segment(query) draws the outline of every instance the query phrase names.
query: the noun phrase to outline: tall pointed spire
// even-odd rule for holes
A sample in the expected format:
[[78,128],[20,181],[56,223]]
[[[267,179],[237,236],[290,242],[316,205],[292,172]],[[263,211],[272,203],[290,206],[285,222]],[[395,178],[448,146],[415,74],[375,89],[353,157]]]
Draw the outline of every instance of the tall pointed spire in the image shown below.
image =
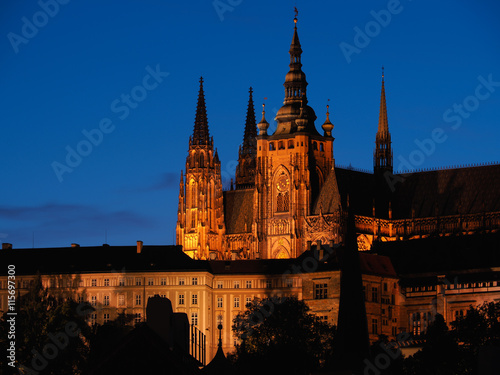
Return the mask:
[[374,154],[374,172],[383,172],[388,171],[392,173],[393,169],[393,158],[391,146],[391,136],[389,131],[388,122],[385,90],[384,69],[382,66],[382,77],[381,92],[380,107],[378,129],[376,136],[376,146]]
[[388,124],[387,111],[386,103],[385,90],[384,73],[384,69],[382,66],[382,78],[381,93],[380,108],[379,115],[378,132],[382,135],[389,134]]
[[254,107],[253,96],[253,90],[250,86],[249,93],[249,98],[247,110],[246,120],[243,140],[242,151],[244,154],[256,152],[256,139],[257,133],[255,113]]
[[257,132],[255,114],[253,99],[253,91],[250,86],[249,93],[249,98],[246,119],[244,134],[243,143],[239,150],[238,165],[236,171],[236,188],[243,188],[253,186],[255,182],[254,176],[255,176],[256,159],[257,149]]
[[203,77],[200,77],[200,85],[197,105],[195,121],[194,130],[192,138],[192,145],[210,145],[210,139],[208,125],[204,93],[203,84]]

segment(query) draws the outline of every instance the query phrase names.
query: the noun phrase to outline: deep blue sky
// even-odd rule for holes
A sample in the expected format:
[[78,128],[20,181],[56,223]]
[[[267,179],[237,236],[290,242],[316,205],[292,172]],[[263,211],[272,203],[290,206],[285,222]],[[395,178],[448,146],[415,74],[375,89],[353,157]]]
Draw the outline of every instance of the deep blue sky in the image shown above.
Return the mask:
[[[293,5],[299,7],[299,34],[303,52],[303,70],[307,74],[309,103],[318,114],[317,128],[323,123],[327,99],[331,100],[331,119],[334,124],[334,154],[337,164],[371,169],[379,106],[381,65],[385,65],[387,102],[396,170],[401,156],[407,160],[411,152],[418,149],[415,141],[430,138],[434,129],[441,128],[447,138],[416,167],[426,168],[499,161],[500,86],[479,89],[480,101],[473,98],[481,77],[500,82],[500,5],[499,1],[402,0],[387,25],[376,31],[372,11],[388,10],[388,1],[306,1],[219,0],[232,8],[219,16],[212,1],[69,1],[45,19],[36,1],[3,0],[0,6],[0,106],[1,136],[0,239],[17,247],[32,247],[34,234],[35,247],[68,246],[72,241],[85,245],[101,245],[106,240],[112,245],[134,245],[137,239],[147,244],[169,244],[174,242],[179,176],[184,164],[195,115],[199,76],[204,75],[209,126],[220,155],[225,182],[233,173],[238,147],[242,140],[249,86],[253,86],[259,119],[263,97],[267,97],[267,120],[272,123],[273,112],[279,108],[284,98],[283,84],[289,61],[288,51],[293,33]],[[85,138],[81,131],[96,129],[104,118],[110,118],[112,129],[70,173],[63,173],[61,182],[54,171],[53,162],[65,163],[68,146],[73,149]],[[126,116],[112,111],[111,104],[141,85],[149,67],[170,73]],[[354,46],[355,28],[364,29],[372,26],[370,41],[347,61],[339,45],[343,42]],[[475,109],[459,120],[444,121],[443,114],[464,101]],[[23,38],[24,17],[41,25],[33,36],[25,26],[25,40],[12,43],[13,33]]]

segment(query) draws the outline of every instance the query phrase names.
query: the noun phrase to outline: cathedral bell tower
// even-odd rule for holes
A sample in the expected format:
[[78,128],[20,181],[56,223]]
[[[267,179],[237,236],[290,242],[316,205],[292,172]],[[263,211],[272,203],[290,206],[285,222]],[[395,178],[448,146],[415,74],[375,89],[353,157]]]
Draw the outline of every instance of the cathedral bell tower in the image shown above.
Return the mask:
[[297,29],[297,15],[294,19],[294,31],[291,46],[289,51],[290,57],[289,71],[286,75],[284,84],[285,96],[283,105],[276,114],[277,128],[272,136],[267,133],[269,126],[263,109],[262,121],[258,124],[257,149],[254,204],[254,233],[258,240],[258,253],[261,258],[291,258],[299,256],[306,248],[303,232],[305,218],[312,214],[312,208],[322,186],[333,165],[333,138],[330,133],[333,127],[325,123],[324,135],[319,135],[314,123],[317,118],[313,109],[307,105],[307,85],[306,76],[302,69],[301,57],[302,52]]
[[221,258],[223,253],[223,237],[225,232],[221,172],[221,165],[216,149],[214,152],[213,138],[209,136],[209,132],[203,86],[203,78],[200,78],[200,86],[193,134],[189,140],[189,148],[186,160],[186,168],[185,179],[181,170],[179,194],[178,219],[176,229],[176,244],[183,246],[183,251],[193,258],[200,259],[208,259],[211,253],[217,258]]

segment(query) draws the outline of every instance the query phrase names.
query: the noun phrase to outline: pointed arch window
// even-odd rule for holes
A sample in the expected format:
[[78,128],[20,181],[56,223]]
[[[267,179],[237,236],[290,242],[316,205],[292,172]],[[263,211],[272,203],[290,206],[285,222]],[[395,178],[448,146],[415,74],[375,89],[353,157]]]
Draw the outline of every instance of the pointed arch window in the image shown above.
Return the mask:
[[198,166],[203,167],[204,167],[204,155],[202,152],[200,155],[200,165]]
[[289,183],[288,176],[283,172],[278,179],[276,185],[276,193],[277,191],[276,200],[276,212],[285,212],[289,211],[290,202],[289,193]]

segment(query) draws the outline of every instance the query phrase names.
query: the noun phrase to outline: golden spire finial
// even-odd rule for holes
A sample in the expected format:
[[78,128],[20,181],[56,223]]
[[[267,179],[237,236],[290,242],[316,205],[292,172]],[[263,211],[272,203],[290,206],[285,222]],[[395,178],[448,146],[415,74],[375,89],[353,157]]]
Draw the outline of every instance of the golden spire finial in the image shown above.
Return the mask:
[[295,25],[297,22],[298,10],[295,6],[294,8],[295,15],[294,20]]
[[327,107],[327,112],[326,113],[328,119],[329,113],[329,103],[330,99],[327,99],[327,104],[326,109]]

